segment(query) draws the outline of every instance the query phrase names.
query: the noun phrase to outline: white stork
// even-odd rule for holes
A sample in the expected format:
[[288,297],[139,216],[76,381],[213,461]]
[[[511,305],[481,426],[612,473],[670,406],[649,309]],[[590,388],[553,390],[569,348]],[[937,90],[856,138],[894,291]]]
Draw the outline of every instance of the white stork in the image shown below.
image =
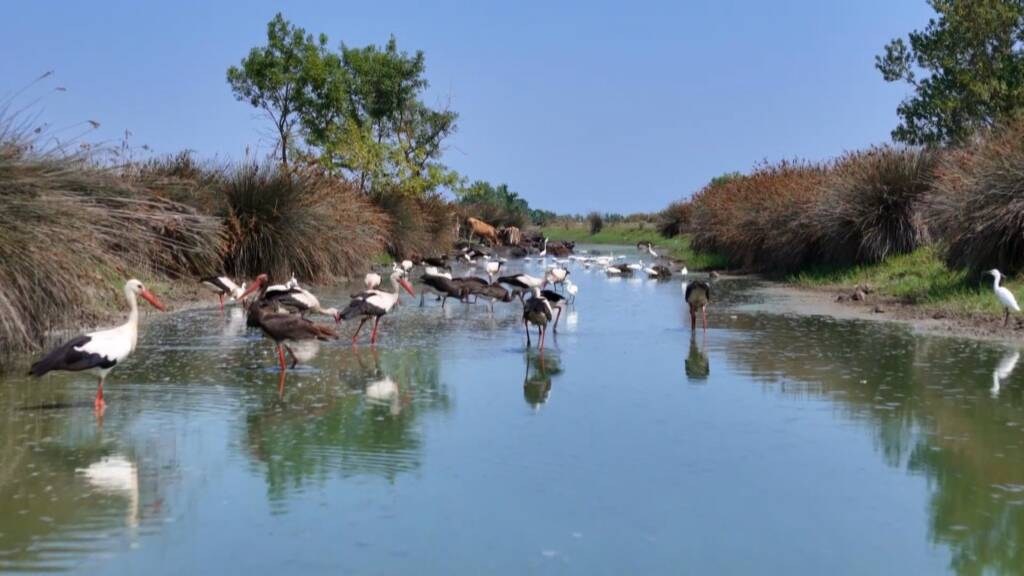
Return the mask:
[[131,279],[124,285],[124,294],[129,303],[130,311],[127,322],[117,327],[85,334],[71,339],[49,353],[31,366],[30,374],[39,377],[53,370],[74,371],[89,371],[98,375],[98,386],[94,405],[99,412],[104,408],[103,387],[107,374],[117,365],[128,357],[136,347],[138,336],[138,321],[139,317],[137,297],[141,297],[159,310],[165,311],[164,305],[136,279]]
[[370,343],[374,345],[377,341],[378,326],[381,318],[393,308],[399,299],[399,286],[407,291],[411,296],[415,296],[412,287],[404,277],[406,272],[397,266],[390,276],[393,292],[389,292],[381,290],[370,290],[354,296],[349,304],[338,316],[338,320],[347,320],[357,317],[361,317],[360,323],[352,338],[352,343],[355,344],[362,327],[371,317],[375,319]]
[[364,280],[365,290],[371,290],[375,289],[379,287],[382,281],[382,279],[380,275],[374,272],[370,272],[365,275]]
[[569,270],[563,267],[557,266],[551,268],[547,271],[546,280],[550,282],[557,287],[563,285],[569,275]]
[[495,282],[494,281],[494,276],[499,272],[501,268],[503,263],[500,261],[488,261],[485,266],[485,270],[488,276],[491,283]]
[[222,311],[224,307],[224,298],[226,294],[234,300],[238,300],[245,291],[245,283],[239,286],[229,278],[225,276],[212,276],[203,278],[199,281],[202,285],[219,296],[220,306]]

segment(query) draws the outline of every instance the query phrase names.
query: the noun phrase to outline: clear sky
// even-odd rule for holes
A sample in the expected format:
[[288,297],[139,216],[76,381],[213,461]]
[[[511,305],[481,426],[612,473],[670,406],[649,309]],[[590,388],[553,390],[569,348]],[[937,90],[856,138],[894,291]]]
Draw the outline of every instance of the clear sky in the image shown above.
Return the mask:
[[885,83],[872,65],[887,40],[924,26],[931,12],[924,0],[828,0],[608,2],[507,1],[503,2],[310,1],[287,3],[178,0],[174,2],[6,2],[0,32],[0,97],[22,87],[49,69],[66,92],[47,94],[41,104],[42,119],[58,127],[93,118],[102,125],[90,138],[116,140],[128,128],[135,146],[146,144],[162,154],[190,148],[204,158],[240,158],[248,146],[265,152],[271,147],[266,124],[249,105],[235,101],[225,81],[225,70],[265,39],[265,23],[279,10],[295,24],[348,45],[382,44],[394,33],[401,48],[426,52],[430,104],[449,101],[460,115],[459,128],[446,153],[446,161],[466,177],[507,183],[536,206],[563,212],[656,210],[699,189],[709,178],[727,171],[746,170],[759,161],[797,158],[820,159],[888,140],[905,87]]

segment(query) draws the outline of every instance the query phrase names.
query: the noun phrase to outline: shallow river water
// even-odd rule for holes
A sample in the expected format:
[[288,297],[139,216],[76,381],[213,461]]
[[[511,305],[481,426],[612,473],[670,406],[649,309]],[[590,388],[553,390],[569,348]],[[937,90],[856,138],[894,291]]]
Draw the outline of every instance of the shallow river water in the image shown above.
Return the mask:
[[[35,382],[12,372],[0,379],[0,571],[148,574],[222,573],[471,574],[843,574],[1024,573],[1024,369],[1014,370],[1018,352],[1004,344],[914,335],[900,326],[775,314],[745,280],[718,280],[707,333],[691,334],[679,280],[614,279],[573,266],[580,295],[542,356],[526,350],[518,304],[498,304],[492,316],[484,305],[405,303],[384,321],[382,343],[354,350],[345,339],[302,351],[310,359],[289,374],[281,395],[272,344],[246,328],[238,308],[222,314],[214,307],[169,314],[146,313],[138,350],[108,378],[106,413],[98,420],[90,407],[96,381],[83,374],[54,374]],[[322,301],[343,305],[347,290],[320,290]],[[539,263],[524,263],[525,269],[539,275]]]

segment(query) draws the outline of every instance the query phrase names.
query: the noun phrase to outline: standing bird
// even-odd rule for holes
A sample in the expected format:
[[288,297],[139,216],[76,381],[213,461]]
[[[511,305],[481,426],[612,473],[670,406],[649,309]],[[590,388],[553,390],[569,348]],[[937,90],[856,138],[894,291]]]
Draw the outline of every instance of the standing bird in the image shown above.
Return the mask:
[[488,261],[485,266],[485,270],[491,283],[493,283],[495,275],[499,272],[503,264],[501,261]]
[[565,285],[566,292],[569,294],[569,304],[574,306],[576,296],[579,290],[578,285],[574,284],[572,281],[567,279]]
[[543,258],[546,257],[547,253],[548,239],[546,236],[544,239],[543,248],[539,253],[538,255]]
[[697,313],[698,309],[701,311],[703,318],[703,327],[706,332],[707,328],[706,308],[711,299],[711,286],[706,282],[699,280],[686,284],[684,293],[685,299],[689,306],[691,321],[691,330],[695,330]]
[[129,303],[130,311],[127,322],[115,328],[84,334],[70,340],[53,350],[30,367],[30,375],[39,377],[53,370],[76,371],[90,371],[98,375],[98,386],[94,404],[97,410],[104,409],[103,386],[107,374],[119,363],[126,359],[136,347],[138,336],[138,321],[139,317],[137,297],[141,297],[158,310],[165,311],[164,305],[136,279],[130,279],[124,286],[124,294]]
[[[292,287],[282,290],[279,285],[269,287],[261,291],[259,300],[264,303],[272,303],[278,307],[291,312],[296,312],[303,316],[309,313],[313,313],[327,316],[337,319],[338,311],[334,308],[323,308],[315,295],[294,283]],[[245,292],[245,296],[259,289],[268,282],[267,274],[261,274],[254,281],[253,286]],[[255,319],[252,319],[252,324],[255,325]]]
[[[438,295],[438,299],[442,300],[442,308],[444,308],[448,298],[456,298],[464,301],[467,295],[467,291],[465,287],[461,285],[456,285],[452,280],[449,274],[429,274],[425,273],[420,280],[428,289]],[[429,290],[423,290],[421,294],[420,306],[424,305],[424,295]]]
[[292,341],[338,339],[338,333],[326,326],[317,324],[297,314],[278,311],[272,302],[259,300],[250,306],[250,314],[263,333],[274,341],[277,349],[281,373],[286,372],[285,349],[293,359],[290,367],[294,368],[298,363],[298,359],[295,353],[285,342]]
[[568,304],[567,298],[552,290],[545,290],[547,289],[541,291],[541,295],[549,304],[553,311],[557,310],[553,325],[553,332],[557,333],[557,327],[562,311]]
[[553,284],[556,288],[560,286],[564,287],[564,283],[569,275],[570,273],[568,269],[560,266],[556,266],[549,269],[547,272],[545,280]]
[[400,264],[401,268],[407,273],[413,268],[414,264],[411,259],[403,259]]
[[986,272],[994,277],[993,288],[997,298],[1004,309],[1004,321],[1003,326],[1007,325],[1011,311],[1016,312],[1020,312],[1020,308],[1012,292],[1008,289],[1000,285],[1002,275],[998,269],[993,269]]
[[547,324],[552,318],[553,313],[550,303],[541,295],[541,291],[539,287],[532,288],[532,297],[524,301],[523,306],[523,322],[527,337],[527,347],[530,348],[531,344],[529,325],[532,324],[537,327],[539,342],[539,350],[543,351]]
[[382,281],[382,279],[380,275],[374,272],[370,272],[365,275],[364,280],[365,290],[371,290],[375,289],[379,287]]
[[490,312],[494,312],[494,301],[511,302],[513,298],[513,294],[499,284],[488,284],[483,286],[472,287],[467,289],[468,294],[473,294],[475,297],[480,296],[489,299]]
[[239,286],[226,276],[211,276],[200,280],[201,284],[219,296],[220,306],[222,311],[224,308],[224,298],[226,294],[235,300],[240,299],[241,294],[245,293],[245,284]]
[[659,257],[657,253],[655,252],[653,243],[649,241],[641,241],[637,243],[637,249],[640,251],[645,251],[655,258]]
[[374,324],[371,336],[371,344],[375,344],[377,340],[378,328],[381,318],[393,308],[399,299],[399,287],[405,289],[411,296],[415,296],[412,287],[404,277],[406,272],[397,266],[390,276],[393,292],[389,292],[381,290],[371,290],[355,295],[348,305],[338,316],[339,320],[348,320],[358,316],[362,319],[352,338],[352,343],[355,344],[362,327],[370,318],[374,318]]
[[[500,277],[497,280],[498,283],[507,285],[525,291],[529,291],[535,288],[541,289],[546,283],[545,278],[539,278],[521,273],[513,275]],[[522,292],[519,297],[522,299]]]

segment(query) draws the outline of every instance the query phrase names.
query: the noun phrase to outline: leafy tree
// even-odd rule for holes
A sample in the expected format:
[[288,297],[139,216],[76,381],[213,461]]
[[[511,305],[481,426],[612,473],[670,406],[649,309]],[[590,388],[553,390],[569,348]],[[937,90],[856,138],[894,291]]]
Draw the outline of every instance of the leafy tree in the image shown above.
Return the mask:
[[893,39],[885,48],[885,53],[876,57],[876,65],[887,82],[906,81],[915,93],[903,101],[897,109],[902,123],[891,133],[895,140],[911,144],[954,143],[963,141],[976,130],[1017,114],[1024,105],[1024,55],[1021,44],[1024,39],[1024,0],[928,0],[938,17],[931,19],[925,29],[911,32],[906,43],[902,38]]
[[326,52],[327,37],[322,35],[317,40],[300,28],[293,26],[279,13],[267,24],[267,45],[253,48],[238,66],[231,66],[227,72],[227,81],[238,100],[247,102],[263,111],[273,123],[277,132],[282,163],[287,165],[292,133],[308,101],[307,86],[310,80],[308,74],[320,66],[319,62]]

